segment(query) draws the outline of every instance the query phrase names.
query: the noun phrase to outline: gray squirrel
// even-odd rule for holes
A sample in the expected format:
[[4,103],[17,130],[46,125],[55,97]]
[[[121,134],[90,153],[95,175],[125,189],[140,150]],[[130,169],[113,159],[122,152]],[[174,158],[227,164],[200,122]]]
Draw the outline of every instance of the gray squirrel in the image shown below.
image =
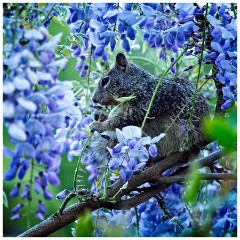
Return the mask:
[[[90,125],[91,132],[96,131],[104,136],[108,136],[107,139],[100,137],[93,142],[91,148],[94,152],[95,157],[101,159],[108,157],[107,147],[113,148],[117,143],[115,132],[116,128],[122,129],[123,127],[132,125],[141,127],[147,109],[155,88],[159,79],[133,63],[129,63],[123,53],[119,53],[116,57],[116,63],[114,67],[100,79],[98,86],[92,97],[92,101],[103,106],[116,105],[120,103],[116,99],[122,97],[135,96],[131,100],[120,104],[109,118],[102,122],[97,120]],[[202,127],[203,118],[209,114],[209,107],[201,94],[197,93],[192,116],[191,115],[192,106],[195,89],[193,85],[187,80],[179,78],[164,79],[163,80],[158,90],[145,125],[142,132],[150,137],[154,137],[166,132],[166,136],[160,140],[157,146],[160,159],[173,153],[181,151],[183,139],[187,140],[185,144],[185,150],[200,149],[199,145],[204,139]],[[189,130],[186,130],[190,116],[191,116],[191,122]],[[182,113],[176,118],[182,109]],[[186,132],[188,133],[186,139]],[[171,126],[167,131],[166,129]]]

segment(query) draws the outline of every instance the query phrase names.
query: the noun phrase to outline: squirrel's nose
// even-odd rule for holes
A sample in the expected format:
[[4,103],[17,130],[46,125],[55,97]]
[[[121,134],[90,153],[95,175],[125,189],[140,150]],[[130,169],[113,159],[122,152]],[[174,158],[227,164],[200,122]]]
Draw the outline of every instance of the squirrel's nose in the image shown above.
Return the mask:
[[97,103],[96,95],[95,92],[94,92],[91,99],[93,103]]

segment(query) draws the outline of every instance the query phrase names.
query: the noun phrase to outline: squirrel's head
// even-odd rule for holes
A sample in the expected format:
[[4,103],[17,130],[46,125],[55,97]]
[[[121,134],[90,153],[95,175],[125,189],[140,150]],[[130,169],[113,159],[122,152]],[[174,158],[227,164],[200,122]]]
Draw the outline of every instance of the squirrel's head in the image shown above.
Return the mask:
[[139,85],[143,85],[144,78],[151,76],[141,68],[134,64],[129,63],[126,58],[124,54],[120,53],[116,56],[116,62],[114,67],[106,74],[99,80],[98,86],[92,98],[93,103],[98,103],[102,105],[117,105],[118,103],[115,99],[122,97],[130,96],[134,94],[139,90]]

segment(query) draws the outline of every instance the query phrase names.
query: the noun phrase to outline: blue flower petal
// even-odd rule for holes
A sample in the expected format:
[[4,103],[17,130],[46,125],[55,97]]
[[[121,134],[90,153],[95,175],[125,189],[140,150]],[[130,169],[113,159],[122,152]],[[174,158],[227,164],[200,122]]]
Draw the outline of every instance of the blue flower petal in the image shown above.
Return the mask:
[[22,157],[27,159],[34,158],[35,158],[36,154],[34,147],[29,143],[27,142],[23,143],[19,143],[15,146],[15,150],[14,151],[16,156],[20,158]]
[[17,75],[17,76],[14,77],[13,80],[14,85],[17,90],[28,90],[32,87],[31,86],[28,80],[22,76]]
[[33,135],[38,134],[45,135],[46,131],[46,129],[43,123],[36,119],[29,119],[27,123],[26,122],[26,126],[27,132],[28,132]]
[[52,200],[53,198],[51,193],[47,187],[44,187],[43,192],[44,198],[47,200]]
[[122,47],[126,52],[130,52],[130,45],[127,39],[125,38],[123,38],[122,43]]
[[19,125],[14,123],[10,125],[8,129],[8,132],[11,137],[19,141],[26,141],[27,137],[27,136],[24,130],[20,127],[19,126]]
[[63,127],[65,122],[65,115],[64,117],[63,113],[54,113],[47,115],[45,118],[46,123],[50,124],[50,125],[56,129]]
[[8,158],[13,158],[14,156],[14,152],[10,149],[9,148],[4,146],[3,149],[3,155]]
[[141,18],[136,18],[136,15],[130,11],[125,11],[123,12],[118,14],[118,19],[123,21],[130,26],[132,26],[141,20]]
[[28,160],[23,160],[22,165],[19,172],[18,177],[21,181],[22,180],[30,166],[30,161]]
[[219,26],[223,24],[222,23],[214,17],[212,15],[208,14],[207,17],[207,19],[213,27]]
[[103,54],[104,50],[104,46],[100,46],[102,45],[98,46],[97,46],[93,54],[93,55],[95,59],[101,57]]
[[7,94],[12,94],[14,92],[15,88],[14,84],[12,82],[6,81],[3,83],[3,93],[9,95]]
[[151,144],[148,151],[149,151],[150,156],[151,156],[155,158],[158,154],[157,146],[155,144]]
[[13,209],[12,207],[11,213],[15,214],[19,212],[19,210],[25,205],[22,203],[17,204]]
[[21,197],[23,199],[29,196],[30,192],[30,188],[29,184],[26,184],[22,192]]
[[108,165],[110,170],[110,171],[114,171],[114,170],[119,168],[119,159],[118,158],[114,158],[110,160]]
[[147,17],[151,17],[155,15],[155,10],[149,6],[147,6],[143,4],[141,4],[141,9],[146,17],[149,18]]
[[17,183],[11,191],[9,195],[11,197],[9,198],[14,198],[18,196],[21,184],[19,183]]
[[60,182],[55,172],[51,171],[49,172],[47,172],[47,179],[50,184],[54,186],[58,186],[60,183]]
[[37,107],[35,103],[31,101],[27,100],[23,98],[18,98],[17,101],[19,105],[28,111],[33,112],[35,112],[37,109]]
[[128,26],[127,25],[127,29],[126,33],[129,39],[134,40],[135,38],[136,32],[137,31],[132,28],[134,27]]

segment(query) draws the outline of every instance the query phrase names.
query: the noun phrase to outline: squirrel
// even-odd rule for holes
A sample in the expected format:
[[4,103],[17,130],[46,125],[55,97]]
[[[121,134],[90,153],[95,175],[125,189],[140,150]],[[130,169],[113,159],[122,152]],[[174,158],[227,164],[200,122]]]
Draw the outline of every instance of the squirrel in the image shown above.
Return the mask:
[[[113,148],[117,143],[115,131],[117,128],[121,129],[126,126],[132,125],[140,127],[143,121],[152,96],[159,79],[133,63],[128,62],[124,54],[120,53],[116,57],[116,62],[114,67],[100,79],[98,86],[92,97],[93,103],[103,105],[101,106],[119,105],[110,117],[104,121],[95,121],[90,126],[90,131],[101,133],[104,138],[95,139],[91,147],[94,152],[96,158],[102,159],[108,157],[107,147]],[[142,130],[144,134],[154,137],[166,131],[166,134],[157,145],[158,151],[160,159],[166,157],[172,153],[181,151],[183,139],[187,140],[184,145],[186,151],[191,150],[195,150],[199,151],[201,147],[201,143],[204,139],[202,124],[204,117],[209,115],[209,108],[203,96],[199,93],[196,94],[195,105],[192,107],[195,88],[189,81],[181,78],[173,78],[171,79],[163,79],[153,102],[150,113]],[[116,99],[122,97],[128,96],[135,96],[131,100],[120,104]],[[191,118],[190,128],[188,129],[189,118]]]

